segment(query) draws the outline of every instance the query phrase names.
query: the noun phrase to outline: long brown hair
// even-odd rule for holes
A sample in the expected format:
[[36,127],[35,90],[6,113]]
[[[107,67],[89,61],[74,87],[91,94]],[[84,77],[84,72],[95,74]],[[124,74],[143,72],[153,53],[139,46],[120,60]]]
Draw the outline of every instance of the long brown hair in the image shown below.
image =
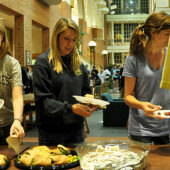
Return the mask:
[[140,56],[143,55],[144,51],[144,49],[146,46],[151,37],[151,31],[158,33],[164,30],[170,29],[170,15],[164,12],[159,12],[157,13],[152,13],[147,19],[143,25],[141,25],[137,26],[133,33],[132,32],[132,37],[130,43],[130,55]]
[[[60,54],[58,41],[59,35],[67,29],[70,28],[76,31],[78,34],[79,36],[79,28],[77,24],[72,20],[64,18],[61,18],[56,24],[53,33],[51,43],[51,49],[49,57],[49,62],[52,62],[54,65],[54,70],[58,73],[62,73],[63,70],[62,59]],[[80,67],[81,63],[81,59],[79,55],[77,50],[76,45],[75,45],[73,49],[69,55],[70,55],[71,59],[71,66],[73,71],[76,75],[80,75],[81,74]],[[77,41],[76,43],[78,43]]]
[[4,25],[2,19],[0,19],[0,33],[2,36],[2,40],[0,50],[0,58],[2,58],[7,54],[11,55],[9,54],[11,54],[10,49],[10,48],[7,36],[6,30]]

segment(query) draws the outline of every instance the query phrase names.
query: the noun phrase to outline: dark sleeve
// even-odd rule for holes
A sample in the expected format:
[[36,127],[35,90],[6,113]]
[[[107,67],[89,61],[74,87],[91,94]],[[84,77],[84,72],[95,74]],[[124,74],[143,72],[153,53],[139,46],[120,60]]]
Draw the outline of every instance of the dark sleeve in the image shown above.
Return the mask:
[[24,68],[22,67],[21,66],[22,78],[22,82],[24,86],[27,86],[29,84],[29,80],[26,72]]
[[81,68],[83,76],[83,83],[82,92],[82,96],[84,96],[86,94],[91,94],[90,81],[90,80],[86,71],[86,69],[84,65],[82,63]]
[[48,61],[49,60],[42,58],[44,59],[37,59],[37,60],[34,66],[33,75],[33,87],[36,103],[37,107],[47,116],[60,116],[60,115],[72,110],[72,104],[68,104],[67,102],[62,102],[57,100],[53,92],[52,87],[51,73],[52,69]]

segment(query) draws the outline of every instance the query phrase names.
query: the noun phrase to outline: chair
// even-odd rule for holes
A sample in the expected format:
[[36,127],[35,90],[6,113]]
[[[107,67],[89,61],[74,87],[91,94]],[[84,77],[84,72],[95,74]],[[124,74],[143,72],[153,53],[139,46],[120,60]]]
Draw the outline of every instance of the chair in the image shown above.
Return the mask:
[[87,133],[90,133],[90,131],[86,117],[84,120],[85,122],[84,129],[84,133],[85,139],[87,137]]
[[[23,122],[24,132],[25,130],[25,133],[28,128],[27,129],[28,122],[32,127],[34,123],[33,118],[33,113],[37,112],[36,111],[36,106],[30,104],[26,104],[24,105],[23,118]],[[27,117],[29,117],[29,120],[27,120]]]
[[102,85],[102,94],[105,93],[109,92],[108,91],[108,81],[105,81]]
[[108,104],[106,109],[103,109],[103,126],[106,127],[112,126],[115,127],[126,127],[127,125],[128,118],[129,114],[129,107],[125,104],[124,99],[112,99],[111,95],[108,93],[103,93],[101,96],[102,99],[111,103],[110,104],[109,106]]
[[99,86],[95,86],[94,89],[94,98],[96,98],[101,99],[101,95],[102,93],[101,92],[102,88],[99,84]]

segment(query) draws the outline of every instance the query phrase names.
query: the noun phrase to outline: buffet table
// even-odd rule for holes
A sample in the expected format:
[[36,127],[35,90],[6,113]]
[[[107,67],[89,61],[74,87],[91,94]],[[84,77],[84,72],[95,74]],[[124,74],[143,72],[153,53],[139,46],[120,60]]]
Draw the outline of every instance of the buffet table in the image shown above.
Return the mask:
[[[151,150],[149,153],[147,160],[147,168],[144,170],[170,170],[170,145],[151,145]],[[19,169],[15,167],[14,162],[15,159],[17,155],[10,149],[9,150],[7,146],[4,146],[0,145],[0,153],[2,153],[9,157],[11,160],[11,166],[7,169],[12,170],[17,170]],[[89,137],[85,139],[87,140],[85,141],[95,141],[101,139],[99,140],[114,139],[116,138],[112,137]],[[81,168],[79,166],[74,168],[68,169],[71,170],[81,170]],[[22,147],[22,151],[28,148],[28,142],[27,145],[23,145]],[[126,139],[124,138],[118,138],[118,137],[115,139]],[[29,146],[33,145],[34,144],[30,144]]]

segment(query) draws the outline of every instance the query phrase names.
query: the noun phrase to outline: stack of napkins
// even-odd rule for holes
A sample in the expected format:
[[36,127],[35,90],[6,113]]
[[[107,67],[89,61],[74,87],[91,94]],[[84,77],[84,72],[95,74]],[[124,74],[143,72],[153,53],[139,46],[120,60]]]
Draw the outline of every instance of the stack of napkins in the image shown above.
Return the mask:
[[16,132],[14,135],[10,136],[7,138],[6,139],[6,140],[8,144],[8,148],[12,148],[17,154],[19,154],[21,150],[21,140],[18,136]]

